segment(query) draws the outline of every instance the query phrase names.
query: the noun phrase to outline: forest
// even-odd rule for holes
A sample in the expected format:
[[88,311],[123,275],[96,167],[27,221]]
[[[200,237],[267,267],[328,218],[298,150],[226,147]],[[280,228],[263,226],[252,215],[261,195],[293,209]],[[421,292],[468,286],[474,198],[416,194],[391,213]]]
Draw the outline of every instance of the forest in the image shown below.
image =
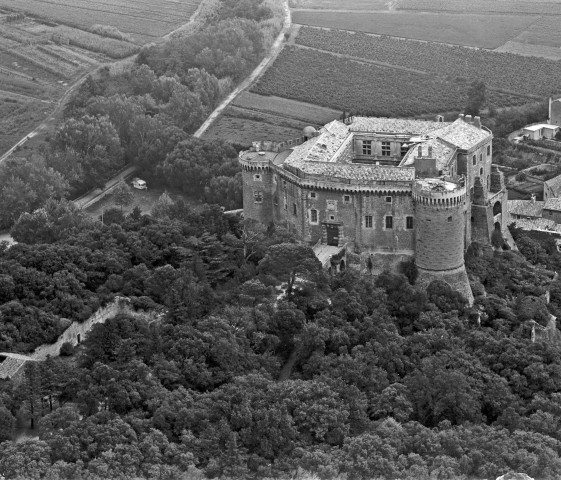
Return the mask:
[[[0,198],[4,207],[0,213],[0,229],[9,229],[22,212],[29,212],[42,206],[48,198],[74,198],[94,188],[104,187],[106,181],[127,164],[135,165],[139,176],[165,187],[180,186],[199,202],[219,202],[228,209],[241,208],[241,174],[236,161],[238,150],[221,142],[206,143],[190,137],[220,102],[262,59],[281,27],[283,10],[281,5],[271,0],[214,0],[207,5],[193,29],[175,36],[165,43],[145,46],[140,52],[134,64],[120,69],[102,68],[99,73],[86,79],[66,105],[63,120],[43,145],[34,152],[21,150],[14,157],[0,166]],[[197,162],[202,173],[195,180],[187,171]],[[195,158],[180,158],[190,152],[205,153]],[[208,165],[208,159],[221,164],[220,168]]]
[[[127,296],[136,309],[155,309],[165,315],[156,323],[121,315],[95,326],[80,347],[65,349],[63,356],[28,365],[20,382],[0,382],[0,475],[7,479],[84,479],[299,478],[365,478],[427,479],[492,478],[511,470],[524,472],[535,478],[553,478],[561,469],[561,439],[559,425],[561,374],[561,344],[557,341],[531,341],[532,321],[543,327],[561,309],[561,283],[553,273],[561,266],[561,257],[550,238],[532,238],[513,228],[521,252],[491,252],[473,244],[465,258],[476,301],[469,308],[460,294],[435,281],[425,291],[415,285],[415,269],[409,264],[402,265],[402,272],[360,276],[351,270],[331,276],[321,269],[310,248],[299,244],[282,227],[270,228],[224,216],[217,206],[195,213],[181,202],[161,204],[152,217],[135,212],[105,225],[93,221],[65,202],[50,201],[47,209],[20,217],[12,232],[19,243],[0,252],[1,351],[29,352],[40,343],[54,340],[68,320],[82,320],[116,296]],[[14,442],[17,421],[32,426],[38,438]]]

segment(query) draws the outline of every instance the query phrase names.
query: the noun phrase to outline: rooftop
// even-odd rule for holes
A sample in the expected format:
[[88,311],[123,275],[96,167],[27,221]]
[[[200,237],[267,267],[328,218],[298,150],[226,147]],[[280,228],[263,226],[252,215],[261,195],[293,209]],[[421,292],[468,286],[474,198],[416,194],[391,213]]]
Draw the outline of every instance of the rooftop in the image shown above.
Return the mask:
[[551,198],[546,201],[544,206],[543,208],[544,210],[548,210],[561,211],[561,198]]
[[423,193],[440,193],[451,192],[459,188],[460,186],[454,183],[439,179],[417,179],[416,184],[416,189]]
[[555,130],[559,128],[559,127],[555,125],[545,124],[536,124],[538,125],[534,125],[526,126],[525,125],[524,130],[536,131],[544,128],[551,129]]
[[552,220],[547,219],[543,218],[536,218],[534,219],[515,219],[514,222],[517,228],[520,228],[527,231],[532,230],[536,230],[557,232],[561,233],[561,225],[556,223]]
[[551,179],[544,182],[549,188],[555,191],[559,191],[561,188],[561,175],[557,175],[556,177],[551,178]]
[[439,138],[462,149],[467,150],[492,135],[488,130],[473,125],[459,118],[451,124],[435,132],[432,136]]
[[422,135],[430,133],[437,129],[440,129],[450,124],[450,122],[441,122],[421,120],[385,118],[383,117],[353,117],[353,122],[349,125],[350,131],[355,132],[404,134],[409,135]]
[[422,147],[422,153],[423,157],[429,157],[428,148],[432,147],[432,158],[436,158],[436,167],[438,170],[442,170],[446,169],[450,161],[453,157],[456,149],[440,139],[431,139],[417,145],[408,152],[401,162],[399,166],[414,166],[415,158],[418,157],[418,147]]
[[538,218],[542,216],[542,211],[544,207],[545,202],[541,201],[529,200],[508,200],[508,204],[507,206],[508,210],[511,215],[518,215],[530,217],[534,217]]

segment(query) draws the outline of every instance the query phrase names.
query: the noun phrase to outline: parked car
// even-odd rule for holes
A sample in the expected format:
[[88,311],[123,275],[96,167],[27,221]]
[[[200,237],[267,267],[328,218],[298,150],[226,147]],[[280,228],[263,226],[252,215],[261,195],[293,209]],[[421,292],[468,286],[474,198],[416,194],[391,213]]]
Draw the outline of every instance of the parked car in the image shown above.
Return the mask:
[[135,178],[132,180],[132,184],[133,188],[140,189],[147,189],[147,185],[145,181],[141,179],[137,178]]

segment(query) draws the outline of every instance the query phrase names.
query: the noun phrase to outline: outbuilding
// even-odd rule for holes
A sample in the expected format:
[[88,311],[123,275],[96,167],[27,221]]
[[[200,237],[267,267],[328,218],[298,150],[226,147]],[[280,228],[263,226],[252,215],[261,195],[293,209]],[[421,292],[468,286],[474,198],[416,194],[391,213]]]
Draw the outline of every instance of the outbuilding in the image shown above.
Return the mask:
[[526,137],[531,140],[539,140],[543,138],[553,139],[560,128],[559,126],[547,124],[539,124],[535,125],[524,127],[523,132]]
[[132,186],[137,189],[147,189],[147,185],[145,181],[138,178],[134,178],[132,181]]

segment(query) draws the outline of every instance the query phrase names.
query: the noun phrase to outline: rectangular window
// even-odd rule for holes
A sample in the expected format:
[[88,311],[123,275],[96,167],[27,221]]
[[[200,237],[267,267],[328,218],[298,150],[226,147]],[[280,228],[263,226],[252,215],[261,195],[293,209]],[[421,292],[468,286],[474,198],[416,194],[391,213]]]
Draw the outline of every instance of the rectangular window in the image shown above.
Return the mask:
[[297,206],[294,202],[293,204],[293,215],[296,216],[297,214]]
[[283,199],[284,209],[287,210],[287,196],[285,192]]
[[311,210],[310,211],[310,222],[313,223],[318,223],[318,211],[314,209],[313,209]]
[[262,191],[254,191],[254,203],[262,203],[263,201],[263,195]]
[[386,203],[392,203],[392,197],[390,196],[386,196],[385,199]]
[[363,142],[362,140],[362,154],[365,155],[371,155],[372,153],[372,141],[368,140],[364,140]]
[[393,227],[393,217],[391,216],[386,216],[385,219],[385,228],[388,229],[392,229]]
[[487,156],[490,156],[491,154],[491,147],[489,144],[487,147]]
[[316,192],[311,192],[310,194],[310,198],[315,199],[316,197]]
[[365,228],[372,228],[373,222],[373,217],[371,216],[365,216]]
[[476,165],[477,163],[477,159],[476,155],[473,155],[472,160],[473,165]]
[[253,179],[254,177],[254,181],[261,181],[261,175],[259,174],[254,174]]
[[409,230],[414,228],[414,218],[411,216],[407,216],[406,219],[406,229],[410,229]]
[[390,156],[391,152],[391,146],[390,142],[381,142],[381,146],[382,156]]
[[344,203],[351,203],[351,199],[350,195],[344,195],[343,199],[344,201]]

